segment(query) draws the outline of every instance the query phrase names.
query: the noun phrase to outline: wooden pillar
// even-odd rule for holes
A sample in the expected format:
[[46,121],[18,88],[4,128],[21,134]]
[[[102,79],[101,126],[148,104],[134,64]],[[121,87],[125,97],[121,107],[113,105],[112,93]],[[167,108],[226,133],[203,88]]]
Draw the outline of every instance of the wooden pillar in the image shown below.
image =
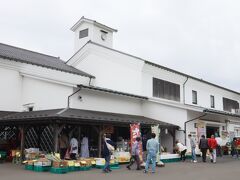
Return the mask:
[[25,144],[25,140],[26,128],[27,127],[24,126],[20,127],[21,137],[21,148],[20,146],[21,154],[21,160],[23,161],[24,160],[24,156]]
[[58,142],[59,130],[59,126],[56,124],[54,124],[53,127],[53,152],[56,153],[58,152]]
[[99,126],[99,131],[98,144],[98,157],[101,157],[102,151],[102,146],[103,132],[103,127],[101,126]]
[[175,146],[176,140],[176,129],[174,128],[172,128],[173,134],[173,146]]

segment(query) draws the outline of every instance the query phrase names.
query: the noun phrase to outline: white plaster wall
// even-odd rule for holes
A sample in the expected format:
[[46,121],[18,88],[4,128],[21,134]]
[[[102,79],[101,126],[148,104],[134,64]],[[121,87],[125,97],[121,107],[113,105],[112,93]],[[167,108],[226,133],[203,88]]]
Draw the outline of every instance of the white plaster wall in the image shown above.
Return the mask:
[[[96,91],[84,89],[82,89],[79,93],[72,97],[70,101],[70,108],[83,109],[97,111],[109,112],[116,113],[124,114],[137,115],[142,115],[142,111],[141,100],[136,99],[118,95]],[[82,98],[80,101],[79,98],[79,94]]]
[[[94,29],[93,26],[94,28],[93,24],[85,22],[81,24],[82,25],[78,27],[74,33],[74,52],[76,52],[88,42],[88,41],[93,39],[93,36],[94,32],[93,34]],[[85,30],[83,29],[88,29],[88,36],[83,38],[79,39],[79,33],[81,30]]]
[[[113,47],[113,34],[112,32],[105,29],[99,27],[95,25],[93,31],[94,35],[93,33],[93,37],[92,41],[103,45],[111,48]],[[101,30],[105,31],[107,32],[106,36],[106,40],[102,40],[101,37]]]
[[11,69],[5,68],[0,66],[0,87],[1,91],[0,96],[0,110],[3,111],[19,111],[20,109],[20,103],[21,99],[22,87],[21,83],[22,77],[20,76],[18,71]]
[[92,44],[87,47],[85,52],[81,52],[84,54],[88,54],[83,58],[85,59],[80,60],[76,63],[72,64],[77,68],[87,72],[91,74],[96,77],[92,85],[111,89],[125,92],[140,95],[142,95],[141,89],[142,83],[142,75],[141,70],[144,62],[119,53],[114,53],[113,51],[104,49],[101,47]]
[[[90,43],[73,57],[69,62],[73,66],[83,70],[97,77],[96,78],[92,85],[94,85],[111,89],[145,96],[152,97],[153,93],[153,77],[155,77],[167,81],[175,83],[180,85],[180,103],[184,104],[183,85],[187,78],[187,77],[144,63],[142,59],[124,54]],[[202,82],[189,78],[185,86],[185,103],[190,105],[203,107],[204,108],[210,108],[210,95],[213,95],[215,98],[215,110],[223,110],[223,103],[222,98],[225,97],[231,99],[236,100],[240,102],[240,96],[235,93],[210,85],[206,83]],[[198,104],[196,105],[192,104],[192,90],[196,90],[198,93]]]
[[[85,22],[83,22],[76,30],[74,33],[74,44],[75,44],[74,48],[75,52],[76,52],[90,40],[97,43],[101,44],[108,47],[112,48],[113,44],[113,32],[110,31],[103,28],[101,28],[91,23]],[[79,39],[79,32],[84,29],[88,29],[88,37],[86,37]],[[107,40],[102,40],[101,37],[101,30],[105,31],[107,32],[106,39]]]
[[143,78],[142,83],[142,91],[144,95],[149,97],[153,97],[153,77],[156,78],[174,83],[180,85],[180,102],[183,102],[183,83],[185,82],[186,78],[186,77],[178,75],[178,74],[167,71],[160,68],[157,68],[153,66],[148,64],[144,64],[142,74]]
[[[26,77],[25,78],[24,76],[23,81],[22,100],[21,105],[27,104],[30,103],[34,103],[34,110],[57,109],[55,108],[66,108],[67,106],[67,97],[73,92],[73,88],[72,87],[44,81]],[[23,106],[22,105],[22,110],[23,110]]]
[[205,107],[206,108],[210,108],[210,95],[213,95],[215,98],[215,107],[214,109],[223,111],[223,97],[231,99],[236,100],[240,103],[240,95],[238,95],[229,91],[224,90],[216,87],[191,79],[190,78],[186,84],[186,103],[188,104],[192,104],[192,90],[193,90],[197,91],[198,97],[198,102],[197,106]]
[[184,122],[186,121],[187,117],[187,110],[170,106],[166,105],[163,105],[159,103],[147,101],[146,100],[143,104],[143,109],[142,107],[143,114],[144,116],[155,119],[161,121],[177,125],[178,126],[182,129],[184,129]]

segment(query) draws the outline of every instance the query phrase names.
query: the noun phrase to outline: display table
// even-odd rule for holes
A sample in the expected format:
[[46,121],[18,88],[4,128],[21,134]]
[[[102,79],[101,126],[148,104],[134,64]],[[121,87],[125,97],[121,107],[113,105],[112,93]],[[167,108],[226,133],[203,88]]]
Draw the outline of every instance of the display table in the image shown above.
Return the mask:
[[122,163],[129,163],[130,162],[131,154],[128,152],[121,151],[119,152],[114,152],[114,157],[116,158],[117,162]]

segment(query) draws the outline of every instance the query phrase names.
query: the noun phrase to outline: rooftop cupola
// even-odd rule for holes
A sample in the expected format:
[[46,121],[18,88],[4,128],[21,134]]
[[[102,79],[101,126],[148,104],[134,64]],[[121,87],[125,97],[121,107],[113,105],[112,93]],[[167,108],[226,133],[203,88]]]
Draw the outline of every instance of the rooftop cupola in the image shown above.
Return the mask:
[[90,40],[97,43],[107,47],[112,48],[113,44],[113,32],[117,32],[117,30],[100,23],[94,20],[88,19],[83,16],[71,29],[75,34],[74,42],[75,46],[74,45],[75,52],[76,52]]

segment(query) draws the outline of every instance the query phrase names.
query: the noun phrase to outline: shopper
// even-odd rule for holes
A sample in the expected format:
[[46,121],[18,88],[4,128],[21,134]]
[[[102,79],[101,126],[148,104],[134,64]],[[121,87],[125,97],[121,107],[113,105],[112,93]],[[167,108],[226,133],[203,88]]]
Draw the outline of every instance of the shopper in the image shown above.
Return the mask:
[[105,159],[105,165],[103,169],[104,174],[105,173],[107,173],[111,172],[110,166],[110,162],[111,156],[112,151],[114,148],[115,143],[110,139],[111,137],[111,135],[109,134],[104,134],[103,138],[104,140],[103,152],[103,156]]
[[134,163],[135,161],[137,164],[137,170],[141,170],[140,165],[140,156],[139,158],[140,150],[140,142],[141,138],[139,137],[137,137],[135,142],[133,143],[131,153],[131,157],[129,165],[127,167],[130,171],[131,169],[131,167]]
[[89,156],[89,148],[88,137],[86,137],[83,133],[82,137],[81,146],[81,155],[79,155],[83,158],[88,158]]
[[66,155],[67,149],[69,146],[69,141],[67,135],[64,133],[62,133],[59,139],[59,144],[60,154],[60,158],[63,159],[64,159],[65,155]]
[[151,140],[150,138],[147,142],[146,148],[147,152],[147,157],[144,173],[147,173],[149,169],[149,165],[152,160],[152,173],[155,173],[156,163],[156,159],[159,148],[159,144],[157,140],[155,139],[156,135],[157,134],[153,133],[151,135]]
[[232,143],[231,142],[232,156],[234,158],[239,158],[239,153],[237,147],[238,146],[237,143],[237,139],[238,138],[234,137]]
[[199,149],[201,150],[202,154],[202,161],[205,162],[206,162],[206,155],[208,148],[209,150],[208,141],[205,137],[205,135],[202,135],[199,143]]
[[70,141],[70,157],[72,160],[76,160],[77,159],[78,151],[78,142],[76,138],[78,136],[74,135],[73,135],[72,139]]
[[222,150],[222,138],[219,136],[215,138],[217,142],[217,150],[216,148],[217,157],[222,157],[222,153],[223,155]]
[[183,144],[178,141],[180,140],[177,140],[176,143],[176,145],[181,157],[181,160],[184,162],[186,159],[186,154],[185,156],[187,149],[187,147],[183,145]]
[[192,158],[192,162],[196,163],[197,162],[195,148],[196,150],[196,145],[194,141],[194,139],[193,139],[191,134],[189,134],[188,137],[190,141],[191,151]]
[[211,135],[211,138],[208,139],[208,143],[210,154],[211,161],[212,163],[216,163],[216,154],[217,142],[214,135]]

